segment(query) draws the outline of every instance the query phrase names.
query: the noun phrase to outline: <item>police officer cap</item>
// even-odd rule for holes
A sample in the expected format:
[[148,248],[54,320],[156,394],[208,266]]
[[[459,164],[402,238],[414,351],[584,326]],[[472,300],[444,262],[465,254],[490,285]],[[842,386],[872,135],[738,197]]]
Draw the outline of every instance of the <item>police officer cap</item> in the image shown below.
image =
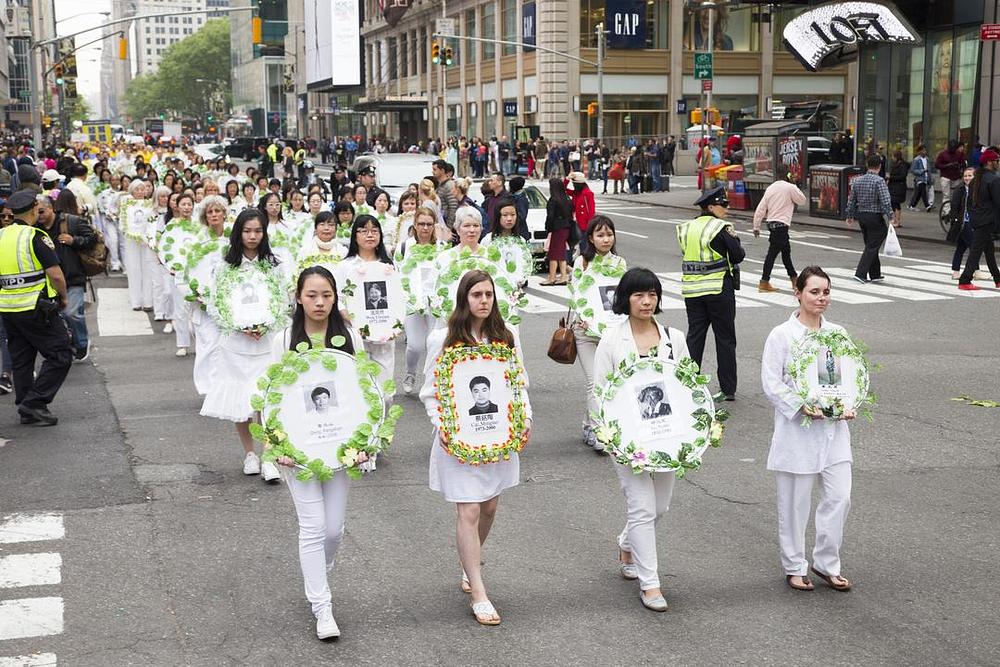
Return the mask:
[[29,211],[35,206],[37,193],[34,190],[28,189],[16,192],[7,200],[6,205],[14,214],[20,214]]
[[374,166],[367,166],[362,169],[357,173],[360,175],[365,175],[376,176],[376,170]]
[[719,205],[728,206],[728,200],[725,187],[719,186],[703,194],[694,204],[706,210],[710,205]]

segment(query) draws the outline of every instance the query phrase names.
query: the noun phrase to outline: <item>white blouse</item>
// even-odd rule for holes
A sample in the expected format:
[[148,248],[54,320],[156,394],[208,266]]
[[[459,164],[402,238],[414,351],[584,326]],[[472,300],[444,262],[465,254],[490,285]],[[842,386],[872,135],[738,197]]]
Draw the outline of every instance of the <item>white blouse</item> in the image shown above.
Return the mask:
[[[808,427],[801,426],[803,402],[795,390],[788,372],[788,363],[792,344],[808,334],[808,329],[798,319],[796,310],[787,321],[773,329],[765,342],[761,365],[761,379],[765,395],[774,406],[774,430],[766,468],[770,470],[799,474],[815,474],[837,463],[852,461],[849,430],[846,420],[813,420]],[[821,321],[821,329],[843,331],[843,327],[830,323],[824,317]]]
[[[593,376],[595,387],[603,385],[607,375],[617,368],[620,363],[631,354],[639,354],[629,320],[627,319],[621,323],[606,330],[597,347],[595,355]],[[658,321],[656,323],[660,338],[657,348],[656,357],[663,359],[672,359],[677,361],[690,356],[683,331],[672,328],[664,328]]]

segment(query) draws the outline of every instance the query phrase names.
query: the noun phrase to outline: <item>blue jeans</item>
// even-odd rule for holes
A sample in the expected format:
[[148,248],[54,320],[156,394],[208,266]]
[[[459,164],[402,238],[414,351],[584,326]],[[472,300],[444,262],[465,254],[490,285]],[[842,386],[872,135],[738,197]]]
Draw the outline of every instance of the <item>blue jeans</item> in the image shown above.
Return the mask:
[[0,353],[2,353],[2,374],[10,375],[12,371],[12,360],[8,346],[6,329],[5,328],[2,317],[0,317]]
[[662,191],[662,186],[661,167],[658,161],[653,161],[649,163],[650,169],[650,174],[652,179],[654,192],[658,192]]
[[67,290],[67,307],[61,312],[68,325],[73,337],[73,345],[80,350],[86,349],[89,341],[85,315],[85,300],[86,286],[69,286]]

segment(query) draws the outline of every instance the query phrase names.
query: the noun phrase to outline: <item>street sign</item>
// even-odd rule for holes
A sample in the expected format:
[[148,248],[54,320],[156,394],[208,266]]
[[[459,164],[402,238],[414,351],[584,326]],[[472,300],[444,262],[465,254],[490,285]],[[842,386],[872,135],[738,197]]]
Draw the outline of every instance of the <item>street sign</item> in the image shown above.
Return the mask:
[[994,23],[989,24],[982,24],[980,30],[980,39],[983,41],[993,41],[1000,40],[1000,24]]
[[703,53],[699,52],[694,54],[694,75],[695,79],[713,79],[713,53]]
[[435,31],[439,36],[454,37],[456,33],[455,20],[450,18],[440,18],[435,20]]
[[702,92],[708,92],[713,90],[713,80],[710,78],[702,80]]
[[503,106],[503,117],[517,117],[518,113],[518,104],[516,100],[514,101],[504,101]]
[[676,113],[680,115],[685,115],[688,109],[687,106],[687,100],[683,98],[676,100]]

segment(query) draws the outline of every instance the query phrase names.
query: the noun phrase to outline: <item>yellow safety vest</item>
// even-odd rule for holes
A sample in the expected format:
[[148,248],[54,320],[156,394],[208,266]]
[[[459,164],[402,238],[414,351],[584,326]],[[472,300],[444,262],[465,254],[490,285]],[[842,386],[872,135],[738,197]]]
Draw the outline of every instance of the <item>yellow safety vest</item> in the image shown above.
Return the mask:
[[684,298],[692,298],[722,293],[725,276],[730,269],[728,259],[709,246],[714,237],[732,224],[709,215],[705,215],[679,225],[677,229],[677,239],[683,254],[682,265],[682,294]]
[[35,254],[32,243],[35,233],[46,234],[43,230],[16,222],[0,231],[0,313],[10,313],[32,311],[35,307],[39,296],[44,292],[49,297],[54,297],[57,293],[50,282],[44,268]]

